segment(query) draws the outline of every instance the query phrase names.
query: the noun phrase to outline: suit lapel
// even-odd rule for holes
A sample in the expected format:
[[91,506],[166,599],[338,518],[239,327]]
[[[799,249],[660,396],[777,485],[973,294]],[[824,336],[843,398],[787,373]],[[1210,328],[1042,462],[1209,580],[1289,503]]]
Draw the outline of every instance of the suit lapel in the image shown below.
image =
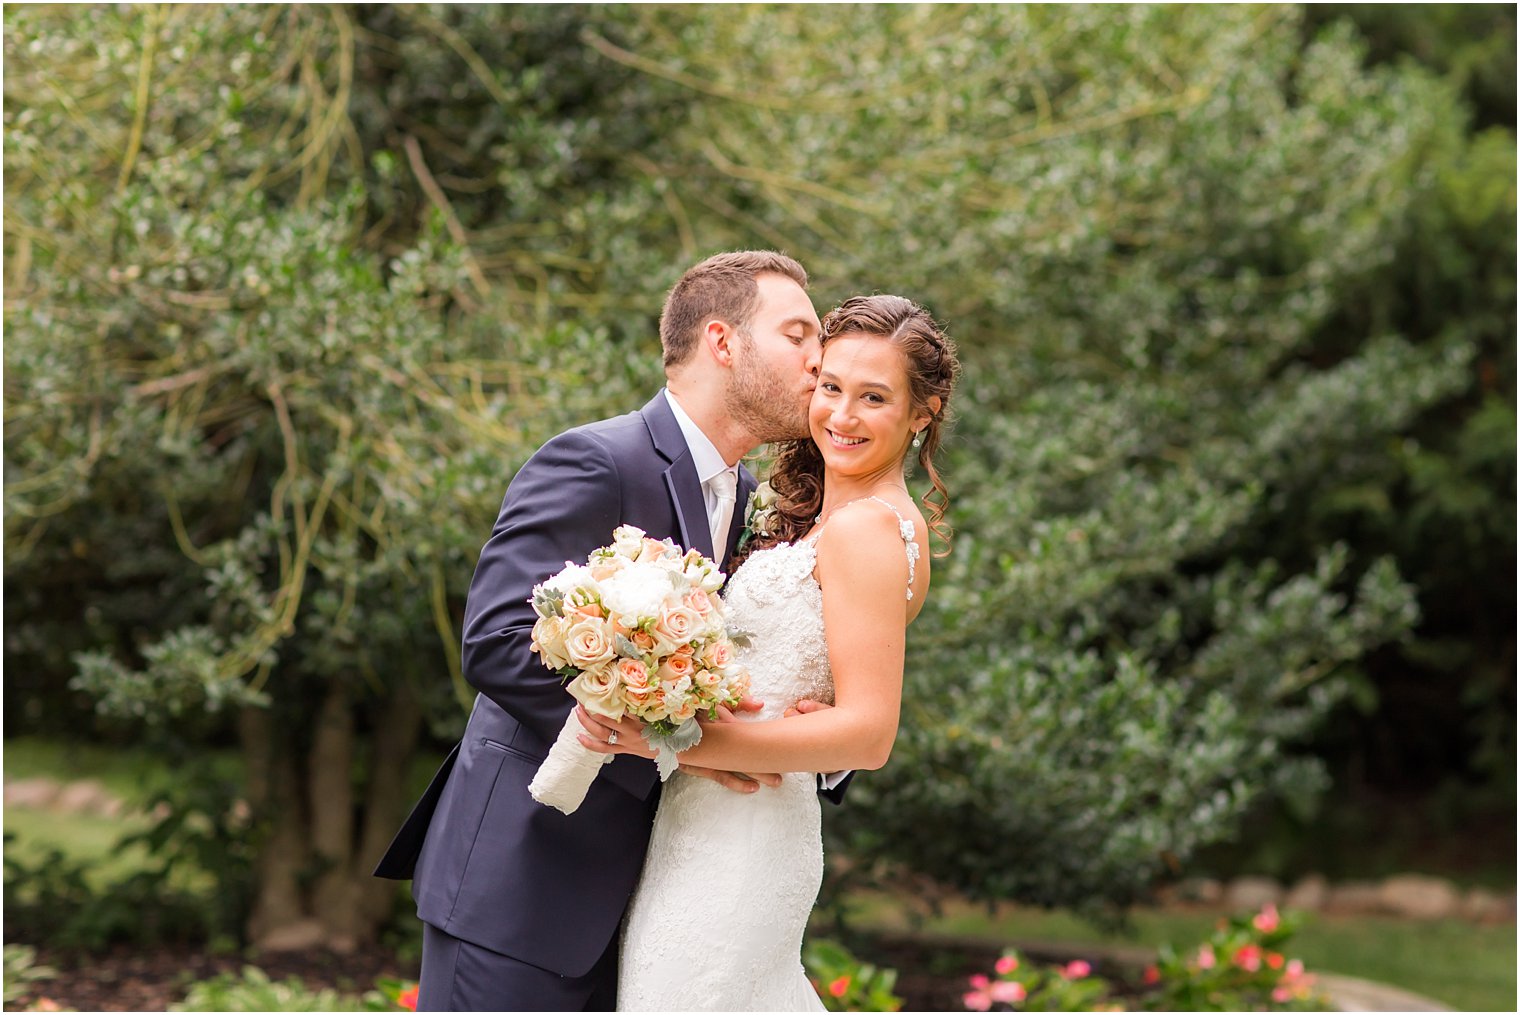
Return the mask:
[[697,549],[709,557],[713,556],[712,540],[701,486],[686,441],[662,391],[653,398],[641,411],[657,451],[670,463],[662,477],[671,496],[680,533],[681,546]]

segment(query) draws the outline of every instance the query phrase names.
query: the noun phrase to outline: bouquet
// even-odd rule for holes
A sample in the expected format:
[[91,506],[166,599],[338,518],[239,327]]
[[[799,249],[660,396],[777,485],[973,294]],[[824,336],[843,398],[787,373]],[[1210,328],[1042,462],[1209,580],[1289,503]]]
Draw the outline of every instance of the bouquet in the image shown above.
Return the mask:
[[[657,753],[656,761],[662,782],[677,768],[676,753],[701,741],[698,713],[716,719],[718,705],[733,707],[748,693],[749,674],[735,662],[735,648],[746,643],[745,635],[726,626],[722,601],[715,595],[725,578],[714,563],[696,550],[683,551],[670,540],[655,540],[633,525],[617,527],[611,544],[593,551],[585,565],[572,564],[534,588],[531,601],[538,618],[533,628],[531,648],[544,663],[568,680],[567,690],[588,710],[616,720],[630,714],[646,722],[644,736]],[[569,814],[579,807],[600,766],[612,758],[586,749],[576,738],[583,728],[572,711],[528,789],[534,799]]]

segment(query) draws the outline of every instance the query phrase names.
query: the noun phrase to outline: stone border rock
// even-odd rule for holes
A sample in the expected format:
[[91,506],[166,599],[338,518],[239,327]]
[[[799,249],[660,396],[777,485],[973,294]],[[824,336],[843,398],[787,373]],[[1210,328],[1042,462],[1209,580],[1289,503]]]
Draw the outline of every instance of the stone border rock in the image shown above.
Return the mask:
[[1245,875],[1226,882],[1205,878],[1191,878],[1161,893],[1163,901],[1217,906],[1234,911],[1257,911],[1269,903],[1284,909],[1352,915],[1382,915],[1421,920],[1462,919],[1477,923],[1513,922],[1516,918],[1516,894],[1500,894],[1478,886],[1464,891],[1446,879],[1413,873],[1402,873],[1377,881],[1351,881],[1333,884],[1320,874],[1309,874],[1288,888],[1272,878]]

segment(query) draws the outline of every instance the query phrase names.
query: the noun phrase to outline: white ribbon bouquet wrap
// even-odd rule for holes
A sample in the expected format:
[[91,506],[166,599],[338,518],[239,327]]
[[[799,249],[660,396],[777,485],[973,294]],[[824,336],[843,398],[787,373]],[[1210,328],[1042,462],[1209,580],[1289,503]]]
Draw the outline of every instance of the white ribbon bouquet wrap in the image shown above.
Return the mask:
[[[748,692],[750,675],[736,662],[735,647],[745,642],[745,635],[726,626],[723,604],[716,593],[725,579],[713,561],[694,550],[684,552],[669,540],[655,540],[633,525],[617,527],[611,544],[593,551],[585,565],[572,564],[534,588],[531,602],[538,618],[533,629],[531,647],[547,666],[569,681],[566,689],[589,711],[615,720],[631,714],[646,724],[644,736],[657,753],[656,761],[662,782],[677,768],[677,753],[701,741],[700,713],[715,719],[718,706],[734,707]],[[535,800],[569,814],[578,808],[602,764],[612,758],[586,749],[576,738],[584,729],[572,711],[528,789]]]

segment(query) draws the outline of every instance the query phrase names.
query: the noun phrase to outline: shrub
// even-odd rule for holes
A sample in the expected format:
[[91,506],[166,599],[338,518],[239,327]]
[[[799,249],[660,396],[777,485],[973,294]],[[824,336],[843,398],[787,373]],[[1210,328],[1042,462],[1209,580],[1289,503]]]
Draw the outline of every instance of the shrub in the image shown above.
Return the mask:
[[836,941],[824,939],[809,939],[804,946],[803,961],[810,980],[827,1011],[899,1011],[904,1000],[891,993],[898,975],[894,969],[879,969],[873,965],[862,962]]

